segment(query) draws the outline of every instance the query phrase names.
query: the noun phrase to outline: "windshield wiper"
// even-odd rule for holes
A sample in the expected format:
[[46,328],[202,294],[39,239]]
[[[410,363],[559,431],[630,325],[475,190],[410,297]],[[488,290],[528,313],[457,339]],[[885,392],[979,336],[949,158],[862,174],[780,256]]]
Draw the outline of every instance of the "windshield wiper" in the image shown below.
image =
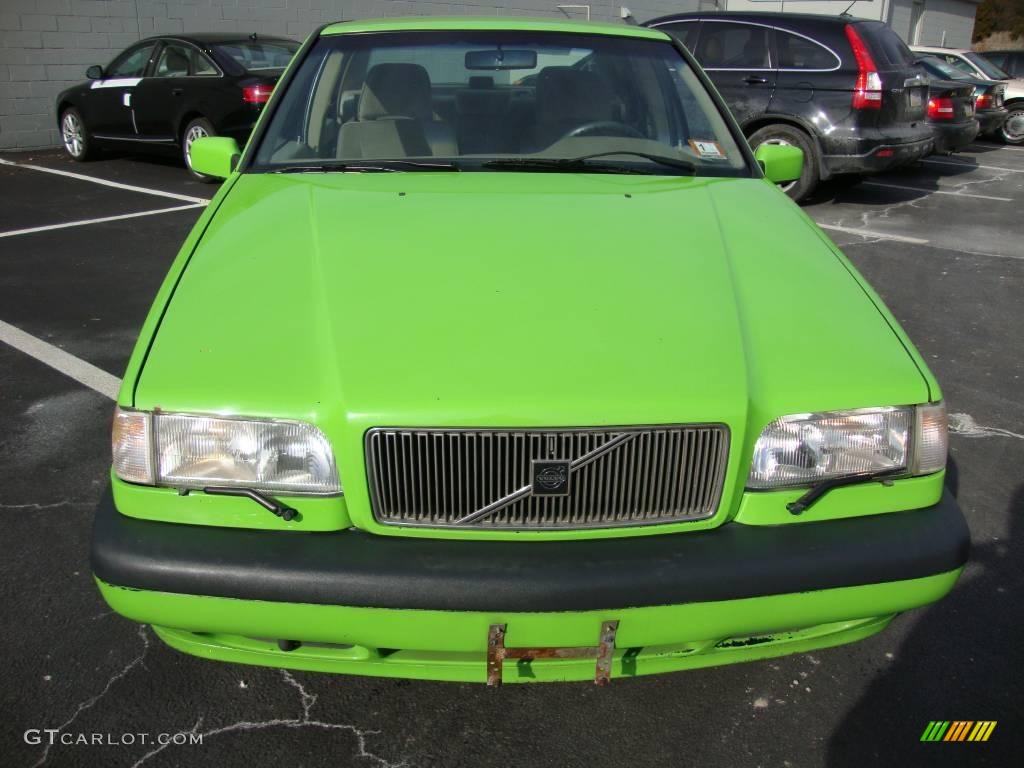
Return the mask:
[[640,157],[665,166],[685,171],[691,175],[695,173],[697,168],[696,164],[684,159],[667,157],[637,151],[623,150],[612,150],[570,158],[533,158],[529,157],[500,159],[484,162],[482,167],[563,172],[582,171],[652,175],[655,171],[608,164],[597,164],[589,161],[596,158],[624,155]]
[[461,170],[456,164],[448,161],[423,161],[390,159],[386,160],[359,162],[344,162],[313,164],[291,165],[273,169],[271,173],[316,173],[349,172],[355,173],[370,172],[432,171],[457,171]]
[[618,155],[626,155],[640,157],[661,165],[689,172],[695,175],[698,165],[692,161],[686,159],[653,154],[640,151],[624,150],[611,150],[602,152],[593,153],[569,159],[567,162],[574,163],[582,163],[594,158]]
[[248,498],[257,503],[265,509],[286,521],[292,521],[298,514],[297,510],[253,489],[223,486],[208,486],[201,489],[205,493],[211,495],[219,495],[243,497]]
[[830,491],[841,487],[873,481],[878,481],[885,485],[891,484],[893,477],[902,473],[906,470],[898,467],[897,469],[883,470],[875,472],[865,472],[821,481],[814,485],[796,500],[786,505],[787,510],[794,515],[800,515],[816,503]]
[[629,174],[649,175],[651,171],[608,164],[589,164],[568,159],[540,158],[506,158],[483,162],[481,166],[485,168],[530,171],[553,172],[577,172],[584,171],[596,173]]

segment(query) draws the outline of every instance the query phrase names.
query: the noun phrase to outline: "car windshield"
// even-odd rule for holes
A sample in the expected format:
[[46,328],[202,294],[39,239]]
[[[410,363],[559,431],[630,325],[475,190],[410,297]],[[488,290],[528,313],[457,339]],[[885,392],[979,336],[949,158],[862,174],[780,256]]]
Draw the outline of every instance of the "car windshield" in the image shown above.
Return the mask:
[[983,56],[973,52],[966,52],[962,55],[967,59],[985,74],[988,78],[1003,80],[1010,79],[1010,75],[995,65]]
[[932,75],[950,80],[976,80],[969,74],[964,72],[936,57],[932,56],[921,57],[919,62]]
[[255,40],[250,41],[220,44],[218,48],[233,59],[246,71],[255,72],[267,70],[284,69],[300,46],[294,42],[279,40]]
[[579,33],[508,31],[424,31],[322,36],[301,63],[270,118],[249,170],[274,171],[389,170],[444,169],[482,171],[578,171],[727,176],[750,176],[751,170],[728,126],[695,72],[669,41]]

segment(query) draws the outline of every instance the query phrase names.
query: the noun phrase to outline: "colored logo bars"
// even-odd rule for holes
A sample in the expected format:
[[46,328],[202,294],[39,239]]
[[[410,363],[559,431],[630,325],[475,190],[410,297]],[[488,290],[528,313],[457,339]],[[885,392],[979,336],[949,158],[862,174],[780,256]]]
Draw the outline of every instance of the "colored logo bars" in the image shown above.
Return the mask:
[[920,741],[945,741],[949,742],[960,741],[987,741],[998,721],[930,721],[921,737]]

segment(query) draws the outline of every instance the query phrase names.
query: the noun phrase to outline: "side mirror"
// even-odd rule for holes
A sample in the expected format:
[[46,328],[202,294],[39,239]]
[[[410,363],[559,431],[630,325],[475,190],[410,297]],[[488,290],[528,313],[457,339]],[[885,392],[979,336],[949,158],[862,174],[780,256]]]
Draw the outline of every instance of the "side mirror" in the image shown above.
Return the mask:
[[88,80],[95,80],[102,79],[104,75],[103,68],[98,65],[93,65],[88,67],[85,74]]
[[760,145],[755,152],[755,156],[764,171],[766,179],[777,184],[787,183],[799,179],[803,169],[804,153],[800,148],[790,145],[764,143]]
[[198,173],[216,178],[225,179],[233,172],[240,158],[241,152],[235,139],[228,137],[207,136],[195,139],[192,143],[189,150],[192,170]]

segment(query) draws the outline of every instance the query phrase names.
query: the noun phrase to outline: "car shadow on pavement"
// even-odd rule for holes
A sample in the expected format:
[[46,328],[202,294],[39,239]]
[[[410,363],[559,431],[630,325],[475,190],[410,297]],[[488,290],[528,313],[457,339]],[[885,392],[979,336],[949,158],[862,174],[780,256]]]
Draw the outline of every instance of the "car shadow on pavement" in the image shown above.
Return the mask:
[[[967,569],[948,598],[925,609],[895,654],[895,661],[872,682],[834,731],[827,748],[828,768],[863,768],[867,766],[1000,766],[1019,765],[1024,743],[1020,717],[1020,682],[1024,669],[1024,647],[1018,634],[1024,623],[1024,603],[1010,586],[1015,577],[1012,572],[1024,558],[1024,541],[1020,534],[1021,519],[1024,514],[1024,483],[1011,496],[1009,514],[1011,528],[1006,539],[974,543]],[[927,725],[934,720],[998,721],[988,743],[920,742]],[[952,459],[947,470],[947,485],[956,496],[958,489],[958,471]],[[998,648],[978,647],[979,641]]]

